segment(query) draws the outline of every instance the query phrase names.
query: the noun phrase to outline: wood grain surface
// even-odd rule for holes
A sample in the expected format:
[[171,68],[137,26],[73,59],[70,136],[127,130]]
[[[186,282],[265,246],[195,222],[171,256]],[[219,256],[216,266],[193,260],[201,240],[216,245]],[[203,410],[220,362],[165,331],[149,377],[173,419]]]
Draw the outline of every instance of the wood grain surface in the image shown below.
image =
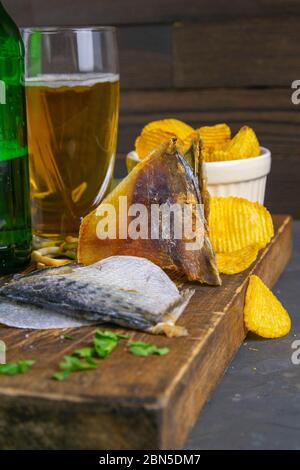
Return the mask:
[[126,153],[134,147],[135,138],[140,132],[144,124],[149,121],[170,116],[184,120],[194,126],[219,122],[227,122],[234,132],[247,123],[255,129],[260,140],[264,145],[272,150],[272,168],[268,180],[266,191],[266,205],[273,212],[283,212],[287,210],[293,214],[300,216],[299,191],[300,160],[299,156],[300,140],[299,142],[300,110],[295,106],[291,106],[291,93],[288,89],[277,87],[273,89],[225,89],[161,90],[124,90],[121,99],[121,114],[119,130],[119,149],[117,169],[117,176],[122,177],[126,172],[124,160]]
[[90,0],[83,5],[81,0],[4,0],[4,4],[20,26],[29,25],[69,25],[112,24],[117,26],[121,77],[121,110],[116,177],[122,177],[126,174],[125,154],[134,147],[134,141],[143,126],[153,119],[164,117],[176,117],[197,126],[203,123],[212,124],[226,121],[235,131],[242,125],[251,125],[257,131],[261,144],[271,149],[273,158],[272,172],[268,179],[266,204],[272,212],[290,213],[296,217],[300,217],[300,136],[299,128],[300,114],[299,106],[292,103],[292,82],[300,78],[300,30],[298,26],[300,15],[300,2],[296,0],[232,0],[229,5],[225,0],[149,0],[142,5],[138,0]]
[[231,0],[229,8],[227,0],[149,0],[141,5],[140,0],[89,0],[82,9],[82,0],[25,0],[3,0],[3,4],[7,7],[21,25],[43,24],[52,25],[66,25],[107,24],[125,25],[171,23],[178,21],[207,21],[213,18],[233,18],[238,19],[242,17],[274,17],[299,14],[299,2],[295,0],[277,0],[273,1],[267,0]]
[[251,87],[270,87],[290,85],[295,78],[300,76],[300,65],[297,60],[299,49],[300,35],[299,22],[298,18],[271,17],[267,18],[250,18],[246,16],[238,19],[224,19],[201,24],[193,23],[175,24],[173,37],[174,45],[174,76],[175,86],[184,88],[193,87],[226,87],[230,88]]
[[0,448],[5,449],[37,448],[50,449],[163,449],[181,447],[200,410],[225,370],[229,362],[245,337],[243,318],[244,297],[249,273],[257,273],[270,287],[274,284],[288,261],[291,251],[291,218],[287,216],[274,216],[275,236],[269,245],[259,253],[257,261],[246,272],[233,276],[223,276],[223,286],[217,288],[197,285],[194,297],[178,323],[189,328],[189,337],[169,339],[130,331],[131,339],[149,341],[161,346],[166,345],[172,349],[167,356],[142,358],[129,355],[124,342],[94,371],[73,374],[62,383],[52,381],[51,377],[63,355],[89,343],[95,332],[95,327],[80,328],[67,331],[75,338],[72,342],[63,339],[61,330],[41,331],[20,330],[6,327],[0,327],[0,338],[7,344],[7,360],[26,358],[36,359],[37,363],[25,375],[12,377],[1,376],[0,387]]

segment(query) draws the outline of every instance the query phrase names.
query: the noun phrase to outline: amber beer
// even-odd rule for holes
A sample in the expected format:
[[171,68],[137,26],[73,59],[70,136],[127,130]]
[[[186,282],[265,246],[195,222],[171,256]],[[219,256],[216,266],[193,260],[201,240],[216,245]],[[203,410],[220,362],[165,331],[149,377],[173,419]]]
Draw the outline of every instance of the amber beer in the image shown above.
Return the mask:
[[49,238],[61,237],[68,234],[77,235],[82,217],[95,208],[110,189],[115,158],[119,96],[119,77],[114,74],[101,74],[89,76],[45,76],[41,78],[27,79],[26,86],[29,139],[29,148],[31,180],[32,214],[33,231],[37,235]]

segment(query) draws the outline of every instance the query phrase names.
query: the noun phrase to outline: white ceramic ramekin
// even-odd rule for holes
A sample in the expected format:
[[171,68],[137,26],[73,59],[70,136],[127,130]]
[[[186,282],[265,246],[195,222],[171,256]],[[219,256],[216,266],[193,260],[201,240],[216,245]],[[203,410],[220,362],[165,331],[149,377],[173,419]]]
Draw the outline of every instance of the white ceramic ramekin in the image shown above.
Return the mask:
[[[267,148],[261,147],[261,156],[245,159],[217,162],[204,162],[204,171],[207,179],[208,191],[213,196],[233,196],[242,197],[250,200],[256,202],[264,203],[265,190],[267,177],[271,168],[271,153]],[[129,172],[139,161],[136,151],[132,151],[127,156],[127,167]]]
[[204,166],[207,180],[209,193],[213,196],[236,196],[245,198],[255,202],[257,201],[263,204],[264,200],[267,176],[271,168],[271,152],[267,149],[261,146],[261,155],[257,157],[219,162],[210,162],[204,163]]

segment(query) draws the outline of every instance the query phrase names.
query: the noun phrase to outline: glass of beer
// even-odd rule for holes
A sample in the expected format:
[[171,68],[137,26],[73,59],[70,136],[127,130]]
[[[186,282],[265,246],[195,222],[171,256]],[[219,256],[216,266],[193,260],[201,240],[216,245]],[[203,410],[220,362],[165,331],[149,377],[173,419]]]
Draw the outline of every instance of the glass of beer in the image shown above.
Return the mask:
[[96,207],[110,190],[114,167],[116,147],[119,101],[119,81],[116,37],[114,27],[86,27],[82,28],[62,27],[23,28],[23,36],[26,54],[26,90],[29,149],[33,232],[36,236],[59,240],[67,235],[77,236],[82,218]]

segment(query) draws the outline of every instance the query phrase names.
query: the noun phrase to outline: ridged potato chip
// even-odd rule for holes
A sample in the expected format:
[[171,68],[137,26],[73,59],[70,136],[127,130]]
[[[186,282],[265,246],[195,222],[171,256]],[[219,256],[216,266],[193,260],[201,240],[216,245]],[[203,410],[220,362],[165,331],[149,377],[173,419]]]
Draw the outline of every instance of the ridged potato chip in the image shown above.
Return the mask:
[[243,272],[250,267],[257,257],[259,249],[259,247],[256,243],[242,248],[239,250],[228,253],[216,253],[217,266],[220,273],[231,275]]
[[259,248],[263,248],[270,240],[274,234],[273,224],[271,216],[267,209],[258,202],[252,202],[246,199],[235,197],[211,197],[210,202],[210,211],[209,218],[210,238],[215,252],[220,253],[227,253],[239,250],[245,247],[253,244],[257,244]]
[[184,146],[183,150],[186,151],[188,148],[193,138],[198,135],[202,141],[202,153],[203,161],[209,162],[214,161],[222,161],[224,158],[223,154],[223,150],[230,141],[231,131],[227,124],[218,124],[211,126],[204,126],[200,128],[195,130],[189,135],[185,138],[184,142]]
[[289,333],[291,326],[291,320],[288,313],[272,292],[257,275],[251,275],[250,277],[245,299],[244,314],[244,322],[248,330],[264,338],[278,338],[286,335]]
[[187,151],[193,138],[198,134],[202,140],[202,152],[203,160],[207,162],[215,162],[242,159],[258,156],[260,155],[260,145],[255,133],[252,128],[246,126],[242,127],[236,135],[231,139],[231,129],[227,124],[223,123],[210,126],[205,126],[195,129],[182,121],[170,118],[149,122],[143,129],[140,135],[136,140],[135,147],[138,154],[141,159],[145,157],[149,152],[155,148],[162,142],[168,140],[173,136],[177,137],[179,147],[183,152]]
[[224,144],[230,141],[231,136],[231,132],[230,128],[227,124],[224,123],[211,126],[205,126],[201,127],[197,130],[199,133],[205,147],[210,146],[214,147],[220,144]]
[[244,126],[239,131],[233,138],[230,142],[226,147],[226,151],[228,155],[228,159],[234,160],[255,157],[260,155],[260,145],[256,135],[252,128]]
[[226,150],[224,150],[225,146],[221,144],[214,147],[211,147],[203,148],[202,153],[204,161],[209,162],[217,162],[229,160],[231,159]]
[[135,142],[135,149],[140,159],[145,158],[149,153],[155,149],[161,144],[166,141],[169,141],[172,137],[177,137],[177,142],[178,146],[182,146],[183,144],[182,140],[175,135],[174,133],[170,132],[160,129],[154,129],[144,132],[139,136],[137,138]]
[[194,129],[190,126],[182,121],[175,119],[165,119],[161,120],[153,121],[147,124],[143,129],[141,134],[157,129],[168,132],[177,137],[183,141],[191,134],[194,132]]
[[[223,126],[219,135],[214,138],[213,133],[209,140],[206,139],[206,144],[204,147],[204,160],[209,162],[224,161],[242,159],[259,156],[260,154],[260,146],[255,133],[252,128],[246,126],[242,127],[236,135],[230,141],[230,135],[226,129],[226,124],[222,124],[218,126]],[[203,138],[205,143],[205,135]],[[209,128],[201,128],[204,129],[211,129]]]

